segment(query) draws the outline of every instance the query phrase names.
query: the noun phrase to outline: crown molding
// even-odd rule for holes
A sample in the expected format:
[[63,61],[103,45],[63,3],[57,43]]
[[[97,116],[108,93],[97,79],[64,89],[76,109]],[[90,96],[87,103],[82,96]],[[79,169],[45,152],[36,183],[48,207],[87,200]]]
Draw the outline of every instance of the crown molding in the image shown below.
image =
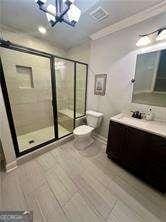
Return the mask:
[[95,33],[94,33],[89,37],[93,40],[96,40],[103,37],[115,32],[131,26],[136,24],[153,17],[160,14],[164,12],[166,12],[166,0],[165,0],[158,4],[157,4],[154,6],[138,13],[124,19],[118,22],[104,28]]

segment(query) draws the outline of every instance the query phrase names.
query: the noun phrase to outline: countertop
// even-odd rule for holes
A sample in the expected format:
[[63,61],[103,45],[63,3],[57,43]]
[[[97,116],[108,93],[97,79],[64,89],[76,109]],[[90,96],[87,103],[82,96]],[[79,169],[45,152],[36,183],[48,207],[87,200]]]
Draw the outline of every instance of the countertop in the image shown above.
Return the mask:
[[138,119],[134,118],[129,115],[125,113],[121,113],[115,116],[111,117],[111,121],[113,121],[127,125],[144,131],[166,138],[166,122],[158,121],[156,120],[148,121],[144,119]]

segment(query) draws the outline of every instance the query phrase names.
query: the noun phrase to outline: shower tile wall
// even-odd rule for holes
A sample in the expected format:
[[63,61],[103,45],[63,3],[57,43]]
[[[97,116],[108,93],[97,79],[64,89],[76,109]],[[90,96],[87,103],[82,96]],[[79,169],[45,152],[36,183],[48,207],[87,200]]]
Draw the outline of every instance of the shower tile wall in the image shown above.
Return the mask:
[[[1,49],[1,54],[3,67],[8,90],[15,127],[20,150],[24,150],[54,138],[53,117],[52,103],[50,59],[33,55],[19,52],[7,49]],[[74,62],[63,61],[60,59],[62,66],[60,69],[56,67],[56,79],[57,101],[59,132],[59,137],[66,135],[73,131],[74,105]],[[84,114],[86,77],[86,66],[83,66],[77,63],[76,86],[76,117],[80,116]],[[37,132],[43,135],[37,135]],[[48,132],[43,134],[40,132],[47,132]]]
[[60,59],[56,59],[55,64],[56,85],[57,99],[58,122],[58,123],[70,132],[74,131],[73,130],[73,128],[74,120],[73,122],[74,114],[74,63]]
[[[69,64],[68,62],[67,66],[67,70],[66,68],[67,73],[66,78],[66,92],[68,92],[67,97],[67,107],[69,110],[73,110],[74,111],[74,75],[73,70],[74,72],[73,65],[74,64]],[[74,112],[72,113],[74,114]]]
[[2,146],[1,139],[0,142],[0,172],[4,170],[5,168],[5,158]]
[[[56,70],[56,74],[57,92],[57,97],[58,111],[65,110],[63,109],[68,109],[73,111],[74,109],[74,88],[73,81],[74,83],[73,67],[73,63],[64,62],[64,67]],[[74,113],[73,114],[74,116]]]
[[[52,106],[51,102],[52,100],[51,88],[50,67],[50,63],[49,59],[41,57],[9,50],[5,49],[1,49],[2,61],[4,71],[8,90],[9,96],[15,124],[17,135],[21,135],[44,128],[48,127],[53,125]],[[17,66],[21,67],[19,70]],[[32,73],[30,75],[30,69]]]
[[76,116],[79,116],[84,115],[85,107],[85,98],[86,82],[86,66],[81,64],[77,64],[76,68],[77,72],[76,79],[76,113],[77,111]]
[[[74,77],[73,72],[73,68],[74,64],[64,62],[65,66],[65,68],[63,67],[62,69],[56,70],[57,91],[57,95],[58,111],[68,109],[73,111],[74,109],[74,83],[73,79]],[[76,108],[77,116],[83,115],[84,114],[85,106],[85,99],[86,79],[86,66],[84,65],[77,64],[76,83]]]

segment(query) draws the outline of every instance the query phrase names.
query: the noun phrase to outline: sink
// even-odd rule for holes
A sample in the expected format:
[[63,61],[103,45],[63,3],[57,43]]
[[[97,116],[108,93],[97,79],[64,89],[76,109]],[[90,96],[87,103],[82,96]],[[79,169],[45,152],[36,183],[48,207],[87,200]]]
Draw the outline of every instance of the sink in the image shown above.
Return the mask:
[[166,122],[156,121],[157,120],[149,121],[148,121],[144,119],[140,119],[134,118],[130,116],[125,113],[121,113],[111,118],[112,121],[118,122],[135,128],[141,129],[147,132],[148,132],[164,137],[166,137]]
[[121,115],[120,116],[119,114],[118,119],[125,124],[139,127],[143,127],[147,125],[148,123],[148,121],[143,119],[139,119],[128,116],[124,114]]

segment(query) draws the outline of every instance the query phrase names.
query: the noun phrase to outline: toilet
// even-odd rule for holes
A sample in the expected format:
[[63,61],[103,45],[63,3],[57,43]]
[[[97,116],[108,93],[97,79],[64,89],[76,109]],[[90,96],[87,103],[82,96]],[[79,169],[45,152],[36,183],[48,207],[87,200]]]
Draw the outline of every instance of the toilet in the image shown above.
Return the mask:
[[77,149],[82,150],[86,149],[86,148],[94,142],[94,139],[92,137],[92,132],[97,128],[100,126],[102,120],[103,114],[98,112],[92,111],[87,111],[86,113],[87,125],[82,125],[78,127],[75,128],[73,132],[75,138],[74,143]]

